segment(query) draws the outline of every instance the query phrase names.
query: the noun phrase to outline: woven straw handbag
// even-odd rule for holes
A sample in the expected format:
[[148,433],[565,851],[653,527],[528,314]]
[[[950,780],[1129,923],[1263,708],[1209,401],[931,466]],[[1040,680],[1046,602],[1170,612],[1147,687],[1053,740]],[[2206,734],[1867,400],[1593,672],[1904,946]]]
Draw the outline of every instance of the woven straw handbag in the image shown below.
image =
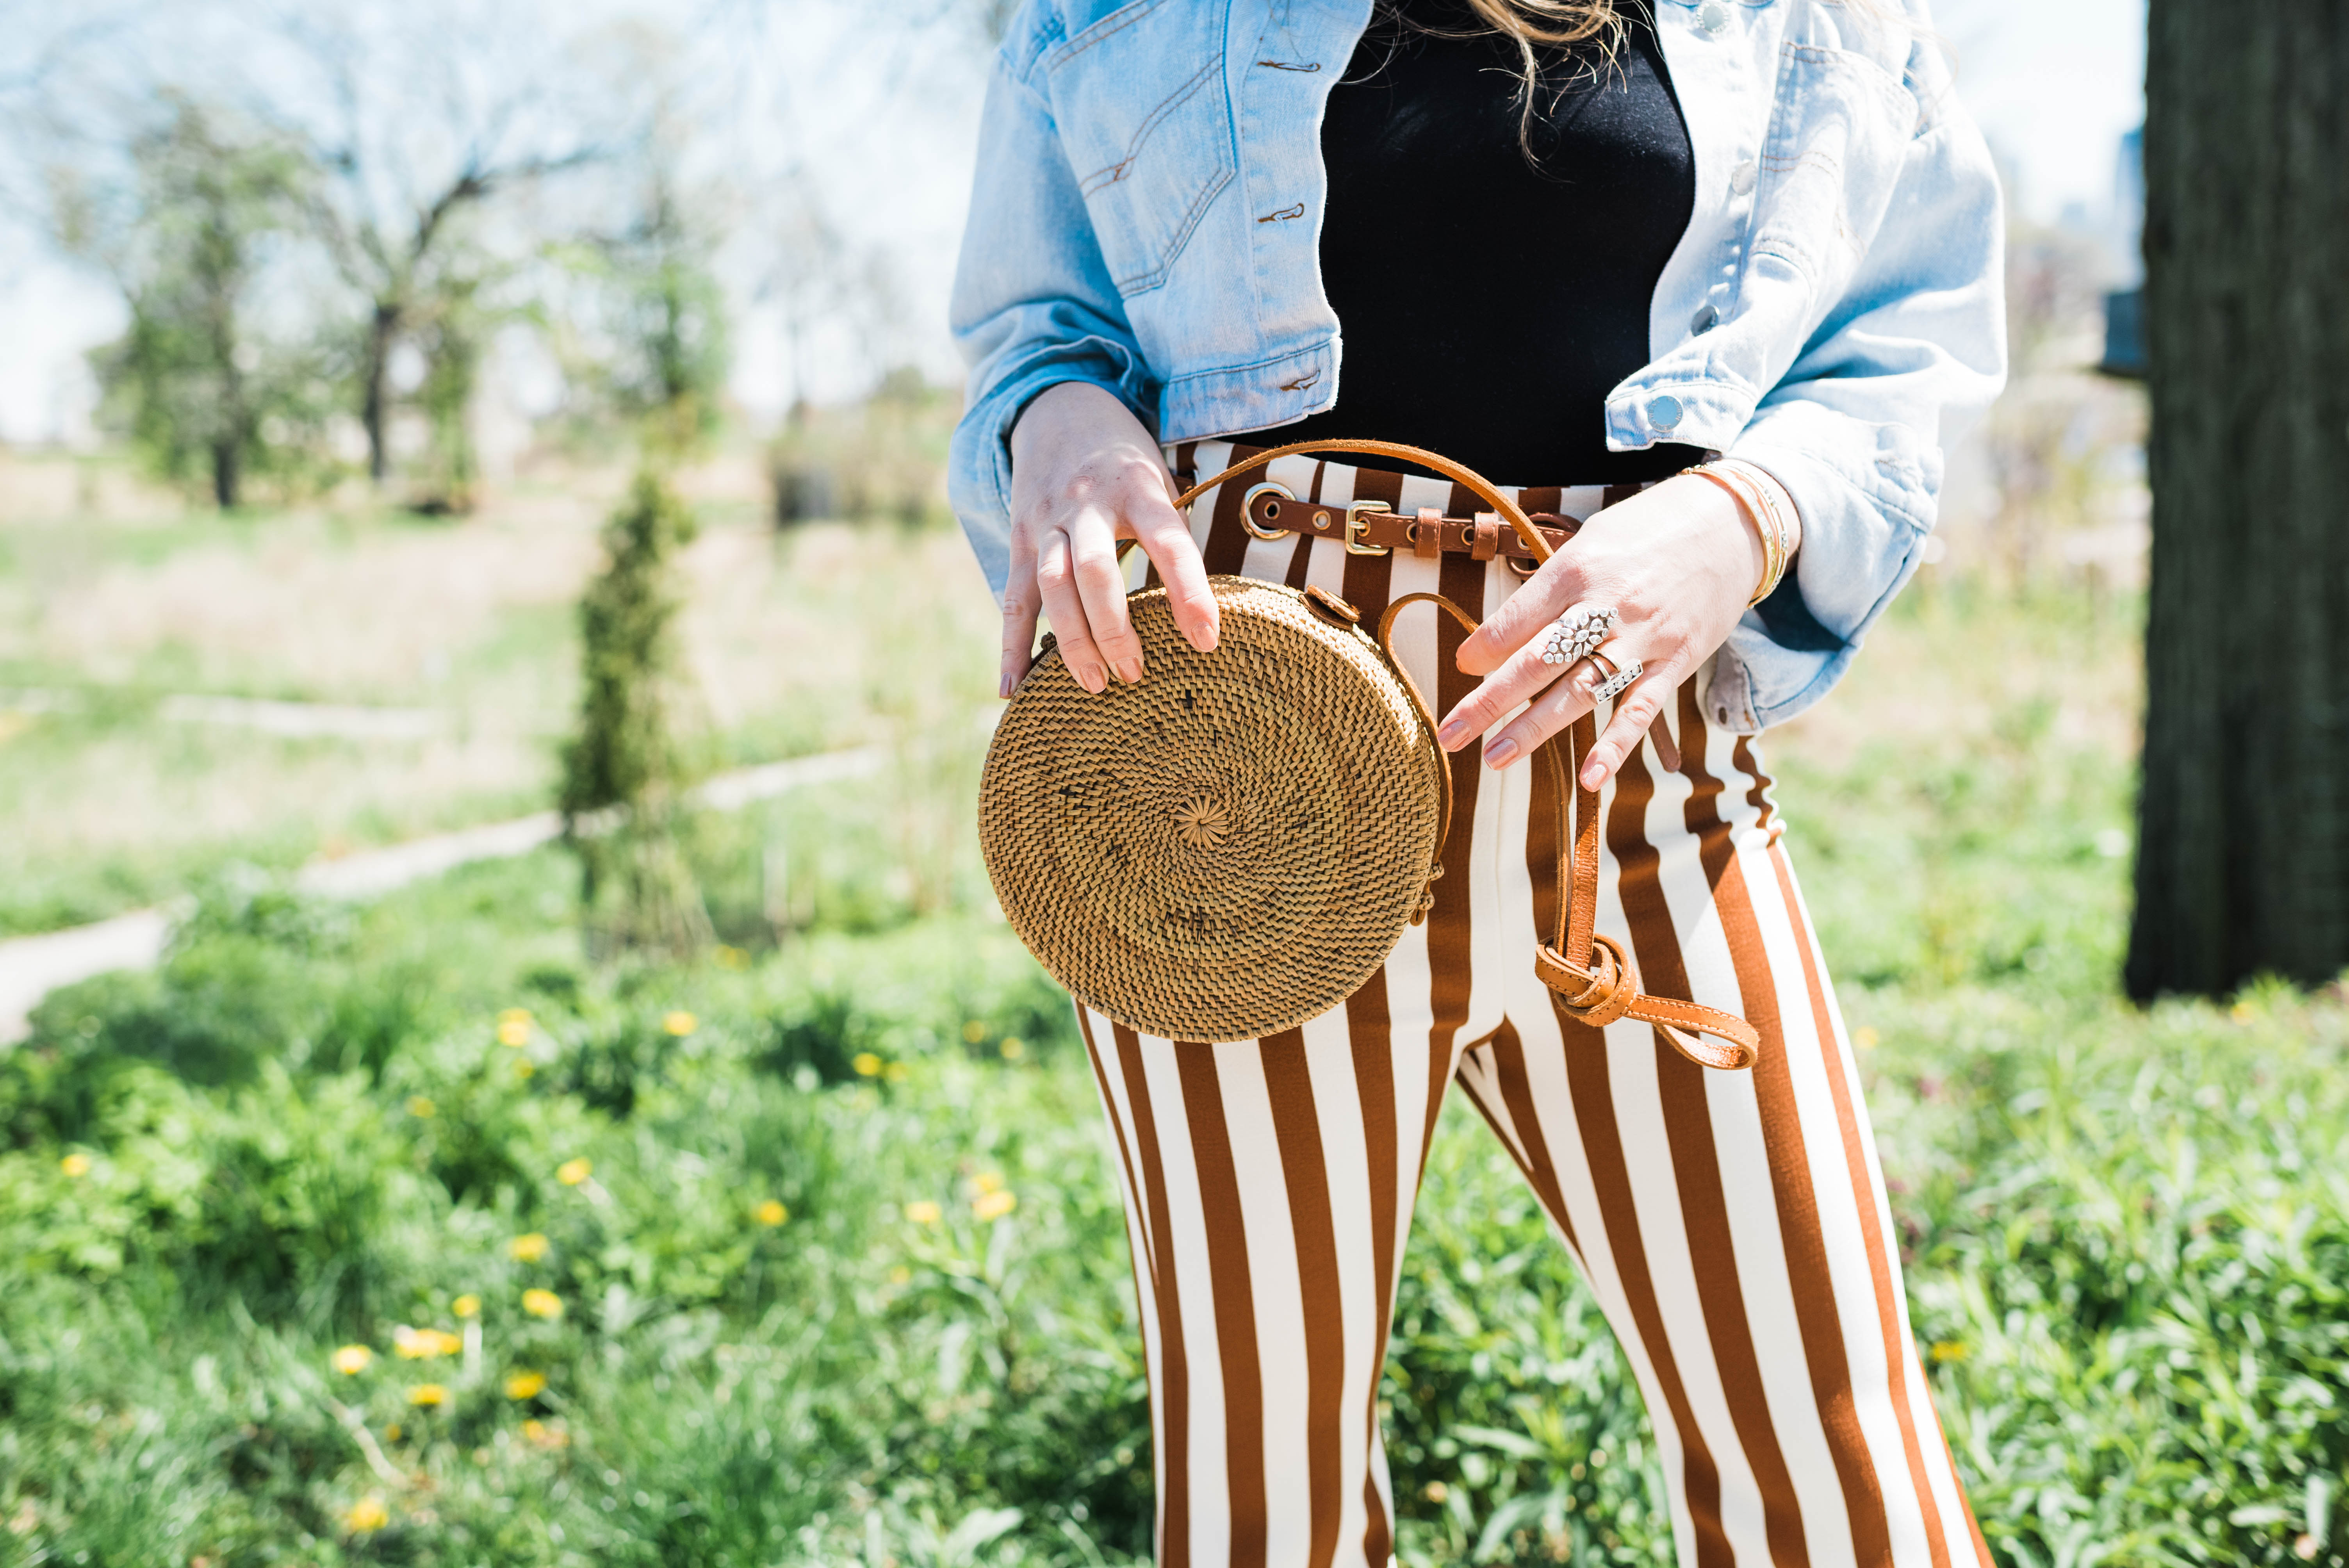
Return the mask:
[[[1202,655],[1179,634],[1160,587],[1131,593],[1128,611],[1145,655],[1144,679],[1092,696],[1077,683],[1049,637],[999,722],[981,777],[978,834],[990,878],[1006,917],[1041,965],[1081,1003],[1141,1032],[1185,1043],[1254,1039],[1295,1027],[1352,995],[1432,908],[1452,813],[1452,779],[1425,700],[1391,650],[1398,614],[1424,601],[1473,631],[1476,621],[1439,594],[1408,593],[1389,604],[1372,636],[1350,604],[1321,590],[1222,575],[1209,579],[1220,610],[1218,648]],[[1759,1037],[1743,1018],[1692,1003],[1643,995],[1627,948],[1593,930],[1599,861],[1598,797],[1577,786],[1569,824],[1566,778],[1596,737],[1589,717],[1539,749],[1557,809],[1557,927],[1534,961],[1562,1016],[1595,1027],[1626,1017],[1649,1022],[1686,1057],[1710,1068],[1745,1068],[1754,1060]],[[1464,485],[1507,521],[1538,562],[1551,552],[1540,531],[1511,500],[1470,470],[1427,450],[1377,441],[1331,440],[1274,449],[1195,486],[1175,501],[1180,511],[1215,486],[1286,455],[1357,452],[1414,463]]]

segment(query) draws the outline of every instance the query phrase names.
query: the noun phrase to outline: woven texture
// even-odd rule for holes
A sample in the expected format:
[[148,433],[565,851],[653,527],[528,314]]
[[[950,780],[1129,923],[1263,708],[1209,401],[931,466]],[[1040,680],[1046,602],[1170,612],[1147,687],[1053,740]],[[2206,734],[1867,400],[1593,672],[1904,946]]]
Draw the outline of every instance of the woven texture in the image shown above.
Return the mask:
[[1441,806],[1440,757],[1394,671],[1365,633],[1326,617],[1292,589],[1245,578],[1211,579],[1221,610],[1218,649],[1201,655],[1177,632],[1161,589],[1134,593],[1128,603],[1148,669],[1142,684],[1088,695],[1052,650],[1031,667],[997,728],[980,785],[979,841],[999,900],[1010,923],[1048,970],[1081,1002],[1146,1034],[1191,1042],[1251,1039],[1295,1026],[1344,1000],[1383,963],[1419,907],[1435,858]]

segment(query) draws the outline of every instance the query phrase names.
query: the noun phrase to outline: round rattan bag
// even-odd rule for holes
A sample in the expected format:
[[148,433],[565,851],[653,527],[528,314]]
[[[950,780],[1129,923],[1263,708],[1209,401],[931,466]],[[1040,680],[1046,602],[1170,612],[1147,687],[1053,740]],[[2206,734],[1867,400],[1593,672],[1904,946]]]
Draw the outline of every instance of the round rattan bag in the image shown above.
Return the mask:
[[1127,605],[1145,654],[1144,679],[1093,696],[1079,686],[1054,648],[1033,665],[997,727],[981,779],[978,836],[996,892],[1009,922],[1048,970],[1081,1002],[1147,1035],[1206,1042],[1255,1038],[1296,1026],[1349,996],[1383,962],[1423,905],[1444,830],[1445,772],[1423,717],[1397,667],[1340,600],[1239,577],[1214,577],[1221,624],[1216,651],[1199,655],[1177,631],[1162,589],[1134,593]]

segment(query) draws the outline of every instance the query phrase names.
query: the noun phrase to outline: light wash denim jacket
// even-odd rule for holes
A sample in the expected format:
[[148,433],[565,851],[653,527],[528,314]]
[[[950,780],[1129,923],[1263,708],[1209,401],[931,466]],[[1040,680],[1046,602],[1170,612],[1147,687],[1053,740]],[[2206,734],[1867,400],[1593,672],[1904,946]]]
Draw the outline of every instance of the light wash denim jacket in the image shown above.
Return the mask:
[[[1612,389],[1605,407],[1609,449],[1633,451],[1665,438],[1747,458],[1779,479],[1800,510],[1805,541],[1787,585],[1739,625],[1712,665],[1707,707],[1718,723],[1748,733],[1800,713],[1841,677],[1867,628],[1912,573],[1933,521],[1951,426],[1987,406],[2004,380],[2002,204],[1991,157],[1955,95],[1921,0],[1657,0],[1660,41],[1694,150],[1694,211],[1652,298],[1650,364]],[[1329,407],[1338,397],[1343,344],[1319,277],[1318,243],[1327,181],[1318,142],[1324,103],[1370,17],[1370,0],[1028,0],[1011,22],[988,90],[952,307],[953,331],[973,366],[968,409],[953,438],[950,497],[989,581],[999,594],[1009,572],[1009,430],[1027,402],[1050,384],[1079,379],[1109,388],[1167,442],[1269,429]],[[1575,475],[1494,475],[1502,484],[1573,482]],[[1451,232],[1488,214],[1427,212]],[[1431,386],[1479,366],[1435,366]]]

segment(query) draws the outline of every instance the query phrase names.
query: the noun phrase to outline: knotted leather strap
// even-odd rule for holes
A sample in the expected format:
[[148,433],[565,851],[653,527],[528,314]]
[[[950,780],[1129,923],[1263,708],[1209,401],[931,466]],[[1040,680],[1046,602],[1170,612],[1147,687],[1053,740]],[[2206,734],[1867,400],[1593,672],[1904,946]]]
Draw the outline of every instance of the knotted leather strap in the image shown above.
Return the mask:
[[[1561,1016],[1599,1029],[1623,1017],[1649,1023],[1685,1057],[1704,1067],[1727,1070],[1749,1068],[1757,1058],[1760,1036],[1745,1019],[1692,1002],[1645,995],[1627,948],[1593,930],[1598,894],[1599,811],[1597,793],[1568,779],[1556,736],[1537,748],[1553,780],[1557,843],[1572,847],[1557,858],[1557,921],[1552,943],[1537,949],[1536,969]],[[1318,453],[1369,455],[1403,461],[1440,473],[1471,490],[1509,523],[1537,562],[1547,562],[1552,552],[1548,541],[1516,502],[1472,470],[1435,453],[1398,443],[1342,439],[1305,442],[1267,450],[1188,489],[1174,503],[1180,511],[1217,484],[1284,456]],[[1421,602],[1434,604],[1472,633],[1480,623],[1439,593],[1418,593],[1392,601],[1379,623],[1376,639],[1433,739],[1436,723],[1422,692],[1392,651],[1392,629],[1401,610]],[[1433,879],[1442,874],[1441,857],[1454,807],[1449,765],[1439,767],[1442,803]],[[1593,719],[1586,713],[1570,729],[1575,773],[1597,740]],[[1478,539],[1477,559],[1489,559],[1493,552]]]

